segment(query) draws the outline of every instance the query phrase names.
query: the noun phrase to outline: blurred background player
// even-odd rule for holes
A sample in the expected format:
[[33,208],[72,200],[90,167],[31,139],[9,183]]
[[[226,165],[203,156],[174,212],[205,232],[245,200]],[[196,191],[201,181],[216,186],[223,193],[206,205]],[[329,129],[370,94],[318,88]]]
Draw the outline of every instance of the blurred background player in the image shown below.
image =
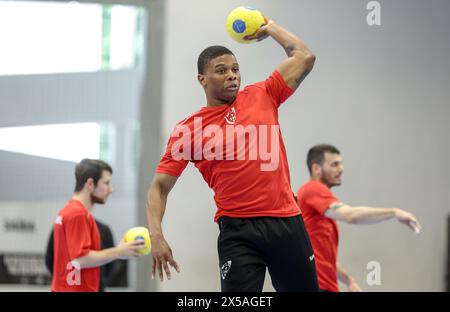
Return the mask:
[[[100,267],[100,284],[99,291],[104,292],[106,288],[112,284],[118,284],[122,286],[126,286],[127,284],[126,278],[127,260],[116,260]],[[114,247],[114,241],[113,234],[109,226],[95,218],[94,219],[99,230],[101,245],[101,250],[106,249]],[[46,259],[45,257],[46,266],[51,276],[53,272],[54,254],[54,246],[53,229],[50,234],[47,246],[46,253]]]
[[102,204],[106,203],[108,197],[113,190],[111,183],[113,169],[105,162],[100,160],[84,159],[75,168],[76,185],[74,195],[59,213],[54,225],[53,235],[54,239],[54,257],[51,290],[55,292],[63,291],[72,292],[96,292],[100,290],[100,266],[118,259],[125,259],[141,256],[136,251],[144,245],[142,241],[126,243],[122,240],[118,246],[101,250],[100,232],[92,214],[95,203]]
[[339,235],[337,221],[341,221],[351,224],[369,224],[376,223],[394,218],[417,233],[421,231],[421,226],[413,214],[397,208],[384,208],[356,207],[340,202],[333,194],[330,189],[341,184],[341,179],[344,169],[340,152],[337,148],[331,145],[321,144],[313,147],[308,151],[307,164],[311,177],[310,181],[299,188],[297,196],[298,203],[303,213],[304,218],[314,251],[316,267],[319,284],[319,288],[324,291],[337,292],[339,288],[337,279],[346,284],[350,292],[362,291],[357,283],[342,267],[337,260],[338,239]]

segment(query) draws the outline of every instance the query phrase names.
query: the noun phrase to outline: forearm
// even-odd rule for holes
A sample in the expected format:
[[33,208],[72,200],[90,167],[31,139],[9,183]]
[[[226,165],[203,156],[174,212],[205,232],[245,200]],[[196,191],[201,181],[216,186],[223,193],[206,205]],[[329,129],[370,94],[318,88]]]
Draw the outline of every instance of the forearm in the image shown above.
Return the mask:
[[298,37],[271,21],[269,21],[266,26],[262,27],[263,31],[262,32],[271,37],[283,47],[288,56],[277,68],[278,71],[281,75],[286,83],[292,90],[296,90],[305,78],[314,67],[315,60],[315,56],[303,42]]
[[267,34],[271,37],[283,47],[289,57],[296,56],[294,55],[299,54],[305,56],[312,54],[308,48],[299,38],[282,27],[273,22],[271,22],[268,26],[267,30]]
[[152,184],[147,196],[147,220],[149,228],[150,237],[153,238],[153,237],[162,236],[162,229],[161,225],[162,219],[164,215],[167,199],[167,195],[162,192],[161,188],[156,185]]
[[81,269],[85,269],[94,267],[98,267],[116,260],[119,258],[119,253],[117,248],[113,247],[99,251],[90,250],[86,256],[72,260],[79,264]]
[[351,223],[358,224],[369,224],[381,222],[395,217],[395,208],[383,208],[361,207],[352,207],[352,211],[349,218]]

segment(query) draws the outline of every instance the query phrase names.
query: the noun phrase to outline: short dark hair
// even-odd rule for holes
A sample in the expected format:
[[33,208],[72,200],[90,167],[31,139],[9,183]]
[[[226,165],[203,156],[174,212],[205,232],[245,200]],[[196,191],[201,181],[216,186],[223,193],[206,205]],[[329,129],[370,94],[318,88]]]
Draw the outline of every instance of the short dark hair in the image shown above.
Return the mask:
[[321,144],[313,146],[308,152],[307,157],[307,164],[310,174],[312,174],[312,165],[315,164],[322,166],[324,162],[326,152],[334,154],[340,154],[340,152],[335,146],[327,144]]
[[103,171],[109,171],[112,175],[113,171],[110,165],[105,162],[101,160],[95,159],[84,159],[76,165],[75,170],[76,184],[75,188],[75,192],[78,192],[82,190],[86,182],[89,178],[93,178],[94,182],[94,185],[98,185],[97,184],[102,175]]
[[222,46],[216,45],[215,46],[211,46],[207,48],[202,51],[198,58],[197,64],[198,70],[198,74],[204,74],[207,66],[210,61],[215,58],[224,55],[228,54],[235,55],[227,48]]

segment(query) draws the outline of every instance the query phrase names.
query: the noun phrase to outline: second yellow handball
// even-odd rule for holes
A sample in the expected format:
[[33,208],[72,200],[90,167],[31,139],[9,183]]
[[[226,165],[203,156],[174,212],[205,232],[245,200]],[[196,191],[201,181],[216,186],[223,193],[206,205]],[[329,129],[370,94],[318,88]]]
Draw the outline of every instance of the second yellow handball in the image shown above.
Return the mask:
[[145,242],[145,246],[137,251],[137,253],[145,255],[149,254],[151,251],[151,242],[149,232],[147,228],[143,227],[135,227],[131,229],[126,233],[124,238],[125,242],[132,242],[138,240],[142,240]]

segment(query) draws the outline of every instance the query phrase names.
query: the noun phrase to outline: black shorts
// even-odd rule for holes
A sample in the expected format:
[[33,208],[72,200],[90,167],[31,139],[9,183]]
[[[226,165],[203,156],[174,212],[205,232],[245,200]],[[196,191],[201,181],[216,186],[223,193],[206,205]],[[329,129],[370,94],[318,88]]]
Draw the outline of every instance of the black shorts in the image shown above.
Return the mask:
[[265,278],[266,267],[271,277],[274,288],[278,291],[318,291],[318,286],[313,251],[301,216],[294,216],[285,218],[273,217],[241,218],[221,217],[218,221],[220,232],[218,239],[218,246],[221,286],[222,291],[241,291],[258,292],[262,291]]

